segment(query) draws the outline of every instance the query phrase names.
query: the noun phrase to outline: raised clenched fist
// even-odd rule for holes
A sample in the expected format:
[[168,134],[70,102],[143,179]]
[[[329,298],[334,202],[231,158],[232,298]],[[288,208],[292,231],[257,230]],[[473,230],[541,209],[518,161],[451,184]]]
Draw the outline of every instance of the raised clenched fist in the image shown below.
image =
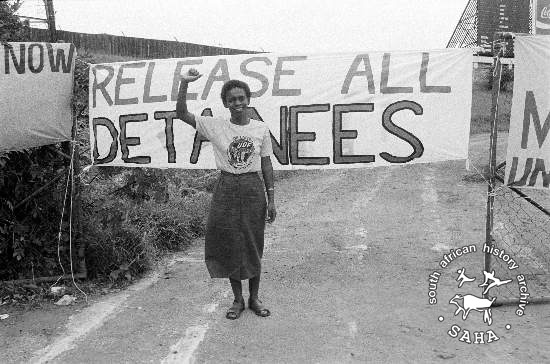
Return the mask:
[[186,74],[182,76],[182,80],[188,82],[192,82],[196,80],[202,76],[196,69],[192,68],[188,70]]

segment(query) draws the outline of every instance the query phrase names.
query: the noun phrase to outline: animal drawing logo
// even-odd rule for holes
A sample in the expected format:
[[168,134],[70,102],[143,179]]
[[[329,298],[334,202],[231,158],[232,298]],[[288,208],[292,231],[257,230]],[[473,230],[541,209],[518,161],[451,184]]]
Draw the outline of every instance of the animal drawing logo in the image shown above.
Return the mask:
[[[498,278],[496,278],[494,274],[494,270],[490,273],[489,273],[485,271],[483,272],[484,276],[484,280],[485,279],[483,283],[478,286],[481,287],[486,287],[484,291],[483,292],[484,295],[488,293],[488,292],[491,288],[496,287],[512,282],[512,280],[511,279],[503,281]],[[487,281],[491,281],[490,285]]]
[[[501,339],[494,330],[498,331],[501,324],[508,332],[513,326],[509,323],[502,324],[500,318],[494,319],[493,314],[505,316],[506,312],[498,311],[497,307],[510,303],[516,304],[515,315],[520,317],[524,315],[530,295],[525,274],[515,273],[515,277],[504,277],[499,274],[509,274],[520,266],[503,249],[490,245],[484,244],[482,251],[484,255],[491,255],[493,261],[482,270],[480,275],[467,272],[464,265],[460,265],[449,272],[454,288],[443,300],[438,295],[438,287],[443,283],[444,271],[436,270],[430,273],[428,277],[428,304],[437,305],[438,301],[445,305],[445,310],[451,317],[450,321],[445,315],[438,315],[437,319],[439,323],[444,323],[449,328],[446,332],[449,337],[465,344],[489,344]],[[438,262],[441,269],[445,270],[452,264],[477,251],[476,245],[471,244],[450,250],[449,254],[443,254],[443,258]],[[514,281],[517,285],[517,291],[520,295],[510,299],[510,295],[514,296],[514,289],[507,284],[514,285]],[[499,265],[506,268],[503,272],[496,269]],[[492,261],[484,260],[485,264]]]
[[[483,319],[488,325],[492,325],[492,319],[491,306],[497,297],[493,297],[490,301],[489,299],[482,298],[469,294],[463,295],[459,294],[455,294],[455,296],[448,302],[457,306],[457,308],[454,314],[455,316],[462,312],[462,319],[466,320],[471,310],[479,311],[484,313]],[[462,305],[456,300],[462,299]]]
[[242,169],[248,167],[252,160],[252,156],[255,150],[253,142],[251,138],[244,136],[238,136],[234,137],[228,148],[228,160],[231,166],[238,169]]
[[[448,303],[455,305],[457,308],[454,314],[456,316],[460,313],[462,313],[462,319],[466,320],[469,314],[473,310],[483,313],[483,322],[487,323],[490,327],[492,323],[492,315],[491,308],[497,297],[489,298],[478,297],[471,294],[456,294]],[[480,287],[485,287],[485,288],[482,294],[486,295],[491,288],[500,286],[512,282],[512,280],[501,280],[495,276],[495,270],[491,272],[483,271],[484,278],[484,282],[478,285]],[[456,271],[459,274],[456,280],[459,282],[458,287],[460,288],[466,282],[471,282],[475,281],[475,277],[471,278],[466,275],[465,268],[462,268]]]

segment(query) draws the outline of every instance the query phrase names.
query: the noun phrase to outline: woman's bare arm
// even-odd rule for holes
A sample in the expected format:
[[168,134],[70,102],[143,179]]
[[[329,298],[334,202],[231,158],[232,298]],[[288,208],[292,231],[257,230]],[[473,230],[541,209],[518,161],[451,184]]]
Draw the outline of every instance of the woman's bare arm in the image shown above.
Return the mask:
[[190,69],[184,76],[183,74],[180,84],[177,101],[176,108],[176,113],[177,117],[186,123],[196,129],[196,122],[195,115],[188,111],[186,99],[188,86],[189,82],[193,82],[202,76],[198,71],[194,69]]
[[268,199],[267,212],[267,222],[271,223],[275,220],[276,216],[276,209],[274,201],[274,185],[273,170],[271,160],[269,156],[265,157],[261,157],[261,168]]

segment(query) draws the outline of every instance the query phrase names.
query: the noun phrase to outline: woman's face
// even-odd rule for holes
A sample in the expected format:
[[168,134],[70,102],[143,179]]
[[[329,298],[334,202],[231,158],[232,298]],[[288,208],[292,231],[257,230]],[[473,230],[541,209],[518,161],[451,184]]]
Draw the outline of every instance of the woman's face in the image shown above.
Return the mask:
[[225,101],[226,107],[230,109],[231,114],[240,114],[245,111],[249,103],[249,101],[244,90],[241,88],[236,87],[229,90],[226,94],[226,103]]

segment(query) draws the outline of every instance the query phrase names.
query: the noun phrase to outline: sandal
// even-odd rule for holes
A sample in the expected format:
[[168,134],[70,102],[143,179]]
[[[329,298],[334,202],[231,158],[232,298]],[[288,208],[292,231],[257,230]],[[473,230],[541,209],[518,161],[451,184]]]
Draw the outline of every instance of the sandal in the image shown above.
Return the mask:
[[226,313],[226,318],[229,319],[234,320],[239,318],[241,314],[244,310],[245,309],[244,300],[239,301],[235,300],[234,300],[232,305],[228,310]]
[[271,316],[270,315],[270,311],[262,305],[262,302],[258,299],[249,299],[248,301],[248,305],[251,310],[257,315],[263,317]]

